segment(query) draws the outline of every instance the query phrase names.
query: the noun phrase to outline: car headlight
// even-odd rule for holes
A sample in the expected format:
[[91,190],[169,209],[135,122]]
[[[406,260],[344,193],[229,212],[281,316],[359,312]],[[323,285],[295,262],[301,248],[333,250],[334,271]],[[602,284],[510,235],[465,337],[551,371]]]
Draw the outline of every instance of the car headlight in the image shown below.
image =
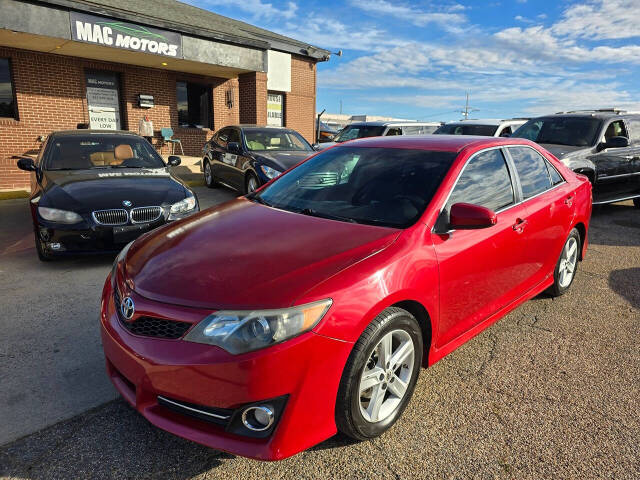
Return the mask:
[[260,168],[265,175],[270,179],[272,179],[280,175],[282,172],[275,169],[267,166],[265,165],[260,165]]
[[75,212],[39,206],[38,209],[38,213],[43,219],[54,222],[66,224],[73,224],[81,222],[83,220],[81,216]]
[[196,207],[196,200],[194,194],[189,194],[186,198],[182,200],[171,205],[170,210],[170,214],[169,219],[173,219],[174,216],[178,216],[192,210]]
[[282,342],[314,328],[327,312],[332,303],[331,298],[299,306],[289,308],[272,310],[240,311],[220,311],[210,315],[196,325],[183,339],[187,341],[218,346],[233,354],[239,354],[261,349]]

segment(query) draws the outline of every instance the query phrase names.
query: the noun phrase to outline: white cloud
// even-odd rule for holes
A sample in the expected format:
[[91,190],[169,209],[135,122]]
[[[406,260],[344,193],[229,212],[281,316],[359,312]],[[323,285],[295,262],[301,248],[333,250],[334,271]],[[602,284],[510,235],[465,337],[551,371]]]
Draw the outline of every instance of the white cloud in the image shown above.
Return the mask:
[[562,20],[553,26],[553,32],[558,35],[598,40],[607,39],[619,39],[640,37],[640,30],[638,26],[638,15],[640,11],[640,0],[591,0],[585,3],[572,5],[564,11]]
[[248,14],[253,20],[264,19],[268,20],[275,19],[291,19],[295,17],[298,9],[297,3],[290,1],[286,2],[283,7],[274,6],[272,3],[264,2],[261,0],[206,0],[202,1],[194,0],[183,0],[197,7],[210,7],[209,9],[215,12],[216,7],[231,7],[236,8]]
[[462,5],[456,4],[448,7],[446,5],[439,10],[426,11],[415,8],[412,4],[394,3],[384,0],[371,0],[367,2],[363,2],[359,0],[351,0],[350,4],[354,7],[361,9],[373,15],[378,15],[384,18],[388,16],[407,21],[416,26],[425,26],[429,24],[436,24],[445,29],[449,30],[456,29],[467,20],[465,15],[458,13],[466,8]]

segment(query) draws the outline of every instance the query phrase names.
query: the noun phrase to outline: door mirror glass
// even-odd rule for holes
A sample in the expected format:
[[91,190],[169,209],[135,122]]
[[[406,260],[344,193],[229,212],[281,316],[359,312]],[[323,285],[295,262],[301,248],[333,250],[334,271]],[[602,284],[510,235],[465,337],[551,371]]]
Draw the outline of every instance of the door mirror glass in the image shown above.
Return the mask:
[[629,142],[628,138],[621,136],[617,136],[609,138],[606,142],[601,144],[604,149],[611,148],[623,148],[629,146]]
[[18,160],[17,165],[19,169],[26,171],[36,171],[37,169],[36,167],[33,159],[29,157],[23,157]]
[[181,162],[181,158],[178,156],[169,156],[168,159],[168,163],[169,165],[174,167],[180,165]]
[[239,143],[235,142],[229,142],[227,146],[227,149],[229,153],[236,154],[241,154],[242,152]]
[[456,203],[451,206],[450,213],[450,228],[459,230],[480,229],[490,227],[497,223],[497,216],[495,212],[485,207],[477,205],[465,203]]

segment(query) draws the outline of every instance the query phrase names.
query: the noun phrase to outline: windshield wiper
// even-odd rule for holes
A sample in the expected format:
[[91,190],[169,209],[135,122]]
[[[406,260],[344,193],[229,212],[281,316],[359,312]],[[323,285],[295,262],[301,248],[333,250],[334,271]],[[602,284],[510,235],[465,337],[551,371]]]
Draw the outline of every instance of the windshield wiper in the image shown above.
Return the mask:
[[310,208],[305,208],[298,211],[298,213],[305,215],[317,217],[322,218],[337,220],[352,223],[360,223],[354,219],[349,217],[345,217],[341,216],[322,212],[318,212]]
[[250,198],[250,200],[263,205],[267,206],[271,206],[271,204],[265,200],[260,196],[253,194]]

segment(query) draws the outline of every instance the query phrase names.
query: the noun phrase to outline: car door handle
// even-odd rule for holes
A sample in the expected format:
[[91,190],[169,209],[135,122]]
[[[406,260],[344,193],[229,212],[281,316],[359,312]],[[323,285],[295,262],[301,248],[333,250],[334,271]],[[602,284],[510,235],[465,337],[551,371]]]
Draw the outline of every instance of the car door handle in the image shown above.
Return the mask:
[[512,228],[515,232],[519,234],[523,233],[523,232],[525,228],[528,223],[528,220],[518,218]]
[[571,207],[573,202],[573,198],[575,198],[571,195],[564,200],[564,204],[568,206],[569,207]]

